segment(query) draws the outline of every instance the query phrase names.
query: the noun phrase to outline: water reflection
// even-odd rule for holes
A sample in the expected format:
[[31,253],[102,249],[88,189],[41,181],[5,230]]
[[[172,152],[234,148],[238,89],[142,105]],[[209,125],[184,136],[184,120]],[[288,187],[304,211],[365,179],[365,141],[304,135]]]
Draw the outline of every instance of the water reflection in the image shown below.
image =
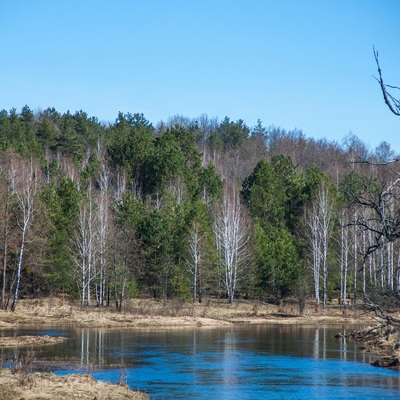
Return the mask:
[[[62,330],[62,334],[69,336],[69,341],[60,345],[43,347],[36,351],[37,366],[44,369],[52,369],[61,374],[77,371],[90,372],[99,379],[117,381],[122,367],[128,369],[128,385],[148,391],[153,399],[228,399],[232,398],[257,399],[264,398],[277,399],[342,398],[385,399],[398,398],[400,387],[400,375],[395,372],[378,369],[368,365],[375,358],[358,351],[355,343],[345,338],[348,327],[282,326],[262,326],[211,329],[177,330],[142,330],[76,329]],[[1,334],[33,334],[34,330],[30,332],[13,330]],[[10,356],[21,350],[7,350]],[[338,339],[333,336],[339,332],[343,336]],[[50,334],[43,330],[40,334]]]

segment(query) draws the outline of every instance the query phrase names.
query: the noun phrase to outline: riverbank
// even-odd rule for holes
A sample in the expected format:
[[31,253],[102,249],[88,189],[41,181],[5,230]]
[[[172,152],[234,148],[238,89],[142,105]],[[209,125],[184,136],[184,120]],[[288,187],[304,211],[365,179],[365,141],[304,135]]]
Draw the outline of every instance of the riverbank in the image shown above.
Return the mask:
[[235,324],[263,324],[267,323],[282,324],[335,324],[339,323],[358,324],[368,324],[373,321],[371,315],[364,312],[361,308],[355,307],[344,310],[340,309],[335,305],[331,305],[324,309],[317,309],[311,302],[306,308],[302,316],[298,314],[297,304],[289,302],[280,306],[262,302],[238,301],[233,304],[229,304],[223,300],[210,300],[204,303],[187,303],[176,301],[165,302],[147,299],[134,299],[126,302],[124,308],[120,313],[111,307],[81,307],[76,303],[68,301],[62,298],[48,298],[46,299],[20,300],[15,312],[0,311],[0,328],[6,328],[30,326],[49,326],[53,327],[71,325],[75,327],[96,327],[113,328],[117,327],[142,328],[204,327],[225,326]]
[[351,333],[347,338],[356,341],[359,349],[371,354],[382,356],[382,358],[376,360],[371,364],[374,366],[392,369],[400,372],[400,333],[398,329],[383,322],[377,323],[373,326],[367,327],[361,330],[351,332]]
[[66,400],[85,399],[108,400],[118,399],[125,400],[146,400],[150,398],[147,395],[138,391],[133,391],[123,385],[101,382],[88,375],[78,374],[74,374],[61,377],[50,373],[28,373],[21,371],[14,371],[3,367],[0,371],[0,398],[3,400],[17,400],[21,399],[28,400],[39,399],[43,400],[48,399],[61,399]]

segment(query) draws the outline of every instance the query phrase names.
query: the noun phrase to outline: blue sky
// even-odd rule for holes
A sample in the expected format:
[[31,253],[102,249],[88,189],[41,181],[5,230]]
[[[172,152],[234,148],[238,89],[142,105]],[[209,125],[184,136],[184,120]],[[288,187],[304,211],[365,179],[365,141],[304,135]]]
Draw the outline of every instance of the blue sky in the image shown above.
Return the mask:
[[306,136],[341,141],[351,131],[372,148],[385,139],[400,154],[400,119],[391,114],[383,102],[379,87],[373,76],[377,74],[372,45],[378,49],[385,82],[400,86],[400,48],[398,40],[400,13],[400,1],[396,0],[184,0],[56,0],[1,0],[0,25],[1,50],[0,63],[0,109],[22,108],[26,103],[33,111],[53,106],[60,112],[82,110],[104,122],[114,122],[118,112],[142,112],[154,125],[176,114],[193,118],[205,113],[211,117],[241,119],[253,127],[260,118],[265,126],[273,125],[288,129],[301,128]]

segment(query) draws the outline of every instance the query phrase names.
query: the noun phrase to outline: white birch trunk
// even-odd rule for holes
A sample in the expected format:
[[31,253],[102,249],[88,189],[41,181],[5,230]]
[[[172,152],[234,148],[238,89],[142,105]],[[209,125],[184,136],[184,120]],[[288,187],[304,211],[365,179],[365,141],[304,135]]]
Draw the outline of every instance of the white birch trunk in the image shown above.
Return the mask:
[[311,254],[312,256],[311,267],[313,274],[314,294],[318,307],[320,303],[320,281],[321,259],[321,254],[320,237],[319,235],[317,209],[314,203],[312,210],[309,214],[307,220],[307,224],[309,228],[310,235],[309,236],[311,244]]
[[328,246],[331,233],[331,218],[333,210],[333,206],[332,201],[330,198],[328,188],[324,187],[319,191],[317,198],[319,208],[320,216],[321,245],[321,260],[323,272],[323,285],[324,295],[323,302],[324,308],[327,304],[328,298],[328,266],[327,262]]
[[354,251],[353,256],[354,254],[353,265],[353,269],[354,267],[353,274],[353,305],[357,305],[357,276],[358,256],[358,247],[357,232],[357,228],[355,224],[353,228],[354,241],[353,245],[354,247]]
[[72,241],[75,253],[74,252],[73,259],[78,271],[78,284],[81,288],[81,304],[82,306],[91,304],[91,285],[97,274],[95,263],[97,240],[97,233],[95,227],[95,217],[92,194],[91,185],[89,185],[87,197],[82,200],[79,209],[76,234]]
[[109,175],[107,170],[104,168],[98,180],[100,191],[98,198],[97,218],[98,224],[98,273],[99,277],[98,286],[98,293],[96,293],[99,305],[104,305],[106,285],[107,249],[108,251],[109,231]]
[[341,268],[340,266],[341,279],[340,302],[343,307],[346,307],[347,291],[347,282],[348,274],[349,256],[350,250],[348,221],[345,215],[345,213],[343,210],[340,221],[341,229]]
[[201,236],[197,224],[194,224],[192,232],[189,241],[189,253],[190,259],[189,257],[188,263],[189,271],[192,277],[193,297],[193,302],[196,302],[198,295],[198,281],[200,266],[202,255],[202,245]]
[[310,231],[310,236],[313,262],[312,260],[312,265],[314,280],[314,288],[317,305],[320,303],[320,281],[321,271],[322,269],[323,296],[323,306],[327,306],[328,296],[328,265],[327,263],[328,247],[331,234],[331,221],[333,209],[333,203],[327,187],[322,186],[318,192],[312,208],[311,214],[308,218],[308,224]]
[[249,236],[246,223],[241,206],[239,195],[232,186],[231,188],[225,188],[223,201],[223,205],[217,212],[214,225],[214,231],[217,243],[217,247],[222,265],[224,269],[224,284],[229,303],[232,303],[234,298],[238,280],[246,266],[248,257],[247,246],[249,240]]
[[32,222],[34,211],[35,199],[37,187],[37,168],[34,167],[32,159],[30,163],[13,159],[12,158],[10,168],[10,181],[11,179],[13,193],[16,197],[19,214],[18,219],[18,226],[21,232],[21,238],[18,257],[17,268],[16,283],[11,311],[15,311],[19,295],[19,291],[24,253],[28,232]]

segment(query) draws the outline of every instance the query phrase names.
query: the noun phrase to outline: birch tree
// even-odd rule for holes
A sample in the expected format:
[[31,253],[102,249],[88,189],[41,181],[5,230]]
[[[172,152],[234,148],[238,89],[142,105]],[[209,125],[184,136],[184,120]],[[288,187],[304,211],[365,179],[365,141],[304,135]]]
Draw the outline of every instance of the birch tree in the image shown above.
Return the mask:
[[351,245],[349,241],[349,232],[348,217],[346,213],[346,210],[342,210],[339,218],[340,232],[340,298],[339,302],[341,307],[346,307],[347,289],[348,273],[349,261],[350,247]]
[[223,270],[224,275],[223,282],[229,302],[233,302],[238,281],[242,278],[249,259],[248,246],[249,239],[248,222],[245,217],[238,192],[233,185],[227,185],[225,188],[221,205],[217,210],[215,217],[214,232],[216,239],[216,246]]
[[79,206],[77,225],[75,235],[72,240],[74,253],[72,257],[75,265],[75,278],[80,289],[81,301],[82,306],[91,304],[91,284],[96,276],[95,263],[95,259],[97,250],[96,245],[97,245],[96,218],[93,201],[91,184],[90,183],[86,194],[81,200]]
[[200,233],[198,224],[194,222],[192,230],[190,234],[189,243],[189,250],[188,265],[189,271],[191,275],[191,285],[193,289],[193,302],[197,302],[196,301],[199,295],[200,268],[202,260],[203,252],[203,246],[201,233]]
[[308,223],[310,232],[310,237],[312,253],[312,263],[311,267],[313,271],[314,283],[314,289],[317,305],[319,305],[320,299],[320,277],[322,274],[323,292],[323,306],[327,306],[328,294],[328,265],[327,261],[328,247],[332,229],[333,200],[329,192],[329,189],[326,184],[322,184],[316,195],[316,198],[313,203],[311,214],[308,219]]
[[20,159],[16,156],[11,156],[9,168],[9,178],[11,183],[12,193],[15,197],[18,211],[17,220],[17,224],[20,231],[20,239],[19,250],[17,260],[16,280],[11,311],[15,311],[19,295],[22,269],[24,258],[24,254],[30,230],[34,216],[35,208],[35,200],[37,189],[38,169],[33,160],[29,161]]
[[102,170],[98,177],[98,185],[100,190],[97,199],[97,211],[96,209],[97,217],[96,219],[97,223],[96,229],[97,227],[98,251],[97,263],[98,267],[98,283],[96,291],[96,297],[98,305],[103,305],[106,297],[107,259],[109,244],[110,208],[110,203],[109,190],[110,182],[109,171],[104,164]]
[[311,267],[313,274],[313,278],[314,294],[317,306],[319,307],[320,303],[320,289],[321,267],[321,242],[319,224],[318,216],[317,212],[317,208],[315,204],[312,204],[312,209],[307,216],[307,223],[309,231],[309,236],[311,251]]
[[10,238],[12,231],[11,221],[12,213],[12,205],[11,190],[9,180],[4,176],[1,181],[1,187],[0,198],[1,210],[0,208],[1,216],[2,250],[2,270],[1,307],[5,309],[6,305],[7,273],[8,272],[7,265],[8,267],[9,245]]
[[198,301],[202,302],[203,295],[206,288],[215,283],[215,280],[218,276],[218,270],[212,267],[217,263],[215,251],[215,242],[212,230],[209,224],[208,213],[208,209],[204,207],[200,207],[197,212],[197,218],[193,221],[192,228],[189,233],[188,238],[186,259],[190,282],[192,290],[192,297],[194,302]]
[[320,228],[321,244],[321,260],[323,275],[323,302],[324,308],[327,304],[328,296],[328,262],[327,264],[328,247],[331,234],[332,222],[333,206],[334,206],[332,197],[330,195],[328,187],[324,186],[320,188],[320,189],[317,195],[317,203],[319,211]]
[[[353,225],[353,305],[357,305],[357,283],[358,279],[359,259],[359,245],[358,240],[360,232],[360,230],[358,226],[357,225]],[[357,220],[357,210],[355,214]]]

